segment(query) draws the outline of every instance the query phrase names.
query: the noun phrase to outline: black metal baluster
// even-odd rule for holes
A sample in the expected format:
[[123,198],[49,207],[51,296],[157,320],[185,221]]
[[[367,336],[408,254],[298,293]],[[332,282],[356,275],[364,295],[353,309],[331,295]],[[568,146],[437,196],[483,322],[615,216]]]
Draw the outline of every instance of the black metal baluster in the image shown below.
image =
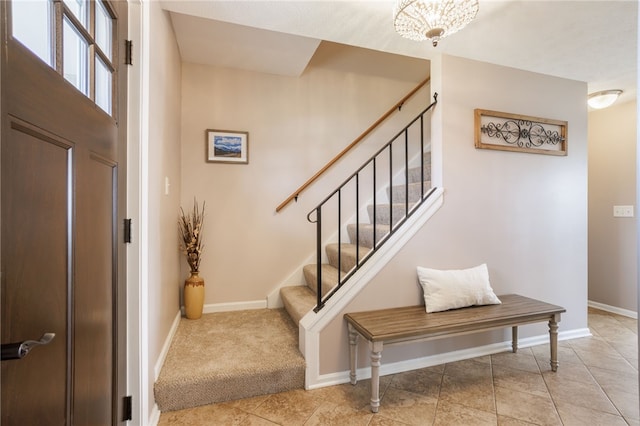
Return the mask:
[[420,160],[421,168],[421,200],[424,199],[424,193],[425,195],[424,186],[425,177],[424,162],[424,114],[420,116],[420,148],[421,156]]
[[316,234],[317,241],[316,245],[317,255],[317,301],[316,312],[320,310],[323,306],[322,297],[322,264],[321,245],[322,237],[321,239],[322,230],[321,209],[321,205],[316,209],[317,229],[317,236]]
[[[393,165],[392,163],[393,159],[393,155],[392,153],[393,149],[393,145],[392,142],[389,146],[389,183],[390,185],[392,181],[392,177]],[[390,233],[392,232],[393,226],[393,205],[392,200],[390,197],[389,204],[389,221]]]
[[338,191],[338,280],[337,284],[339,288],[342,284],[342,280],[341,275],[342,277],[341,250],[341,194],[341,188]]
[[376,250],[377,246],[377,221],[376,217],[377,209],[377,200],[376,202],[377,197],[376,176],[376,156],[373,159],[373,219],[373,243],[372,250]]
[[405,217],[407,217],[409,213],[409,180],[408,151],[408,128],[405,132]]
[[357,173],[356,176],[356,214],[356,242],[355,240],[356,248],[356,269],[360,267],[359,238],[359,230],[360,226],[359,213],[359,173]]

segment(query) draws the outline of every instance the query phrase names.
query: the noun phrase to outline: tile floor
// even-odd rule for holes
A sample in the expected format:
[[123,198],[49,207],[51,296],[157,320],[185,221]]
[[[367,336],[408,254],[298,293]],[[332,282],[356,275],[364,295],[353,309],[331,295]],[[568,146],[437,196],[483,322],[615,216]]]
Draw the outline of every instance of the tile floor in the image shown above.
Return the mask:
[[346,384],[309,391],[299,390],[165,413],[161,415],[159,425],[359,425],[382,426],[407,425],[601,425],[605,426],[628,425],[640,426],[638,383],[637,320],[589,309],[589,324],[593,337],[559,342],[559,369],[557,373],[551,372],[548,362],[549,345],[520,349],[517,354],[503,353],[382,377],[380,386],[382,398],[379,414],[372,414],[369,409],[369,380],[361,381],[355,386]]

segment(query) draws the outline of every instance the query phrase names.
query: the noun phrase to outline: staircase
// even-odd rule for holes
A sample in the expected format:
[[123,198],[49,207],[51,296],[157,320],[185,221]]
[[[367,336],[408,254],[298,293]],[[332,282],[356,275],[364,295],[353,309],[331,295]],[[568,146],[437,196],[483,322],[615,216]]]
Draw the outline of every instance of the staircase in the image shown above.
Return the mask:
[[[425,114],[438,103],[434,93],[434,101],[310,213],[308,219],[316,225],[318,263],[303,266],[305,285],[280,288],[280,293],[285,309],[269,309],[206,314],[197,322],[181,319],[154,387],[155,400],[160,411],[170,411],[208,404],[303,388],[311,372],[318,366],[304,358],[299,339],[303,332],[315,333],[307,328],[299,329],[302,318],[312,310],[318,312],[342,285],[348,285],[348,281],[365,262],[370,261],[380,247],[401,229],[405,221],[437,190],[431,187],[431,156],[424,138],[429,132]],[[355,223],[342,223],[342,216],[354,218]],[[360,275],[355,281],[358,286],[367,285]],[[361,209],[361,200],[370,200],[371,204]],[[289,201],[311,182],[313,177],[291,197]],[[323,208],[328,211],[323,222]],[[360,218],[369,216],[368,224]],[[321,255],[324,247],[326,264]],[[323,236],[323,227],[330,234]],[[402,107],[403,100],[393,109]],[[428,79],[416,88],[414,94]],[[321,245],[332,240],[337,242]]]
[[[423,154],[423,172],[420,167],[408,168],[408,187],[404,184],[387,187],[387,202],[366,206],[370,223],[350,224],[346,227],[350,243],[332,243],[325,246],[326,256],[329,262],[321,265],[321,271],[322,281],[321,285],[323,297],[336,287],[339,279],[343,278],[355,268],[357,257],[361,262],[369,255],[373,247],[379,247],[390,235],[390,229],[406,217],[406,188],[408,188],[409,211],[414,207],[431,188],[431,153],[427,152]],[[310,264],[302,267],[306,285],[282,287],[280,293],[285,309],[296,324],[317,305],[317,293],[318,281],[317,264]],[[420,181],[424,172],[424,184]]]

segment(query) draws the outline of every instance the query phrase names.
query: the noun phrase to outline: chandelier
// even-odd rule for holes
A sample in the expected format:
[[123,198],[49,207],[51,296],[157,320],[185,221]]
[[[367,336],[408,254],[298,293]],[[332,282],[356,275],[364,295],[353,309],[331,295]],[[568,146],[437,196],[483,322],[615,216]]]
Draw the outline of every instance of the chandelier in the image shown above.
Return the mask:
[[401,35],[406,38],[417,41],[431,40],[434,47],[438,45],[439,40],[462,29],[475,18],[479,9],[478,0],[397,0],[393,13],[395,30]]

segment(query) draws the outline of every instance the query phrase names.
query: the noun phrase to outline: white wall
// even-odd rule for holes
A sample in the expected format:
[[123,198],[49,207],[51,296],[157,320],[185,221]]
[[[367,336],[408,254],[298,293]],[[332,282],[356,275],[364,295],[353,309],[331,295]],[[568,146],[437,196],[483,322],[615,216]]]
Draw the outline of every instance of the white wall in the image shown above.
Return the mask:
[[[391,262],[377,275],[344,312],[421,303],[422,295],[416,276],[416,266],[457,269],[488,263],[492,286],[497,294],[517,293],[563,306],[567,309],[560,324],[560,332],[587,328],[587,137],[586,84],[459,58],[445,56],[432,62],[432,86],[440,95],[433,123],[434,136],[441,134],[442,138],[433,140],[434,157],[442,156],[442,183],[445,190],[444,205]],[[479,108],[568,121],[568,156],[564,157],[474,149],[474,110]],[[479,345],[508,340],[505,332],[494,332],[416,345],[404,345],[385,349],[384,362],[401,361]],[[346,327],[340,315],[320,333],[321,347],[326,348],[320,355],[320,373],[327,375],[348,370],[348,348]],[[546,324],[521,327],[522,338],[546,334]],[[366,345],[361,345],[360,365],[368,365]]]
[[[294,274],[293,284],[300,282],[302,263],[315,253],[315,226],[307,221],[306,214],[352,172],[371,152],[384,144],[403,125],[430,103],[428,90],[424,89],[409,102],[374,136],[362,142],[353,155],[333,167],[330,173],[279,213],[274,212],[277,206],[428,75],[428,61],[413,61],[419,80],[403,80],[327,68],[311,63],[300,77],[289,77],[187,63],[182,66],[182,204],[189,207],[194,197],[207,203],[204,230],[204,249],[201,273],[206,282],[206,304],[217,304],[264,300],[271,291]],[[249,165],[205,163],[205,129],[249,131]],[[188,269],[183,261],[183,274]]]
[[634,214],[638,214],[636,199],[636,101],[621,104],[615,104],[610,108],[589,112],[589,286],[589,300],[595,302],[637,313],[637,256],[636,233],[637,224],[634,218],[613,218],[613,205],[634,205]]

